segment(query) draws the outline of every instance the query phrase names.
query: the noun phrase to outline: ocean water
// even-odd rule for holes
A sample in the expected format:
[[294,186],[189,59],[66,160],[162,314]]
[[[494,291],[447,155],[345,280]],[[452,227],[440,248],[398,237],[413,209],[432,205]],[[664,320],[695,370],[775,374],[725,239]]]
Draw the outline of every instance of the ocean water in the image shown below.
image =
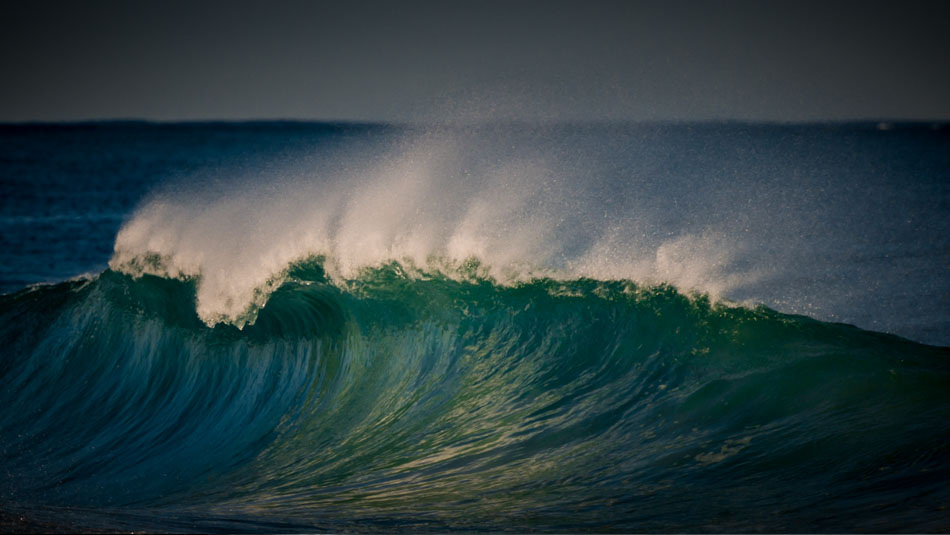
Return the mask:
[[0,527],[4,531],[144,530],[170,532],[645,532],[929,532],[950,530],[950,201],[950,127],[925,124],[518,124],[441,127],[277,122],[160,124],[119,123],[0,125]]

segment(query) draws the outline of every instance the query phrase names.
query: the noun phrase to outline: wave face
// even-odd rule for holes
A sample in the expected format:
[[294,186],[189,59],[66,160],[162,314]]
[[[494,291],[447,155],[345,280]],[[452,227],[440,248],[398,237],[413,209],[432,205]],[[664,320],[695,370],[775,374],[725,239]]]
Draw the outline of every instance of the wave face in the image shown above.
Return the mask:
[[208,326],[195,311],[196,282],[144,275],[137,278],[111,270],[89,279],[35,287],[0,297],[0,335],[5,345],[0,384],[0,418],[0,489],[7,528],[138,529],[165,531],[498,531],[938,531],[947,527],[950,471],[950,352],[899,338],[758,308],[729,306],[664,285],[641,285],[621,280],[537,278],[500,285],[471,264],[466,276],[448,276],[395,263],[365,269],[347,280],[327,276],[327,260],[311,259],[291,265],[251,324]]

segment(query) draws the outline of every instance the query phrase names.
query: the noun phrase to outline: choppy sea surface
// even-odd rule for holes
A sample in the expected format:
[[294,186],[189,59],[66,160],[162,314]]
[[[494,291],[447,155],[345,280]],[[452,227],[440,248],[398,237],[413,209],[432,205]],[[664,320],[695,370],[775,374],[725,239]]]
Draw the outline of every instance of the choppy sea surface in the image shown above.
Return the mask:
[[937,124],[518,124],[438,127],[283,122],[166,124],[116,123],[0,125],[0,527],[3,531],[354,532],[946,532],[950,527],[950,165],[950,127]]

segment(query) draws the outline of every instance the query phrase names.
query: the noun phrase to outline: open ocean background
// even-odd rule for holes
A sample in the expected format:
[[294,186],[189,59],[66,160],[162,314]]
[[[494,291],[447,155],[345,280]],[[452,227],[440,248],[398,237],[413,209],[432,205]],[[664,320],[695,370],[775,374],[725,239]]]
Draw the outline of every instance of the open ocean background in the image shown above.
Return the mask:
[[436,127],[288,122],[210,123],[100,123],[0,125],[0,527],[3,531],[112,530],[255,532],[326,531],[594,531],[944,532],[950,529],[950,153],[950,127],[939,124],[519,124]]

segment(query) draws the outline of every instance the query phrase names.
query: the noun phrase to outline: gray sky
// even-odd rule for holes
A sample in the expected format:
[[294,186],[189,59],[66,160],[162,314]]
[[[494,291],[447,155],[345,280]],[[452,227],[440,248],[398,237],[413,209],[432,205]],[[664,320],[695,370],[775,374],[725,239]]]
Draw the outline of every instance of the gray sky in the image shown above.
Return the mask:
[[285,118],[401,121],[505,119],[584,120],[698,120],[721,119],[799,121],[890,118],[928,120],[950,120],[950,2],[808,2],[804,1],[520,2],[241,2],[41,2],[0,2],[1,121],[143,118],[164,120]]

